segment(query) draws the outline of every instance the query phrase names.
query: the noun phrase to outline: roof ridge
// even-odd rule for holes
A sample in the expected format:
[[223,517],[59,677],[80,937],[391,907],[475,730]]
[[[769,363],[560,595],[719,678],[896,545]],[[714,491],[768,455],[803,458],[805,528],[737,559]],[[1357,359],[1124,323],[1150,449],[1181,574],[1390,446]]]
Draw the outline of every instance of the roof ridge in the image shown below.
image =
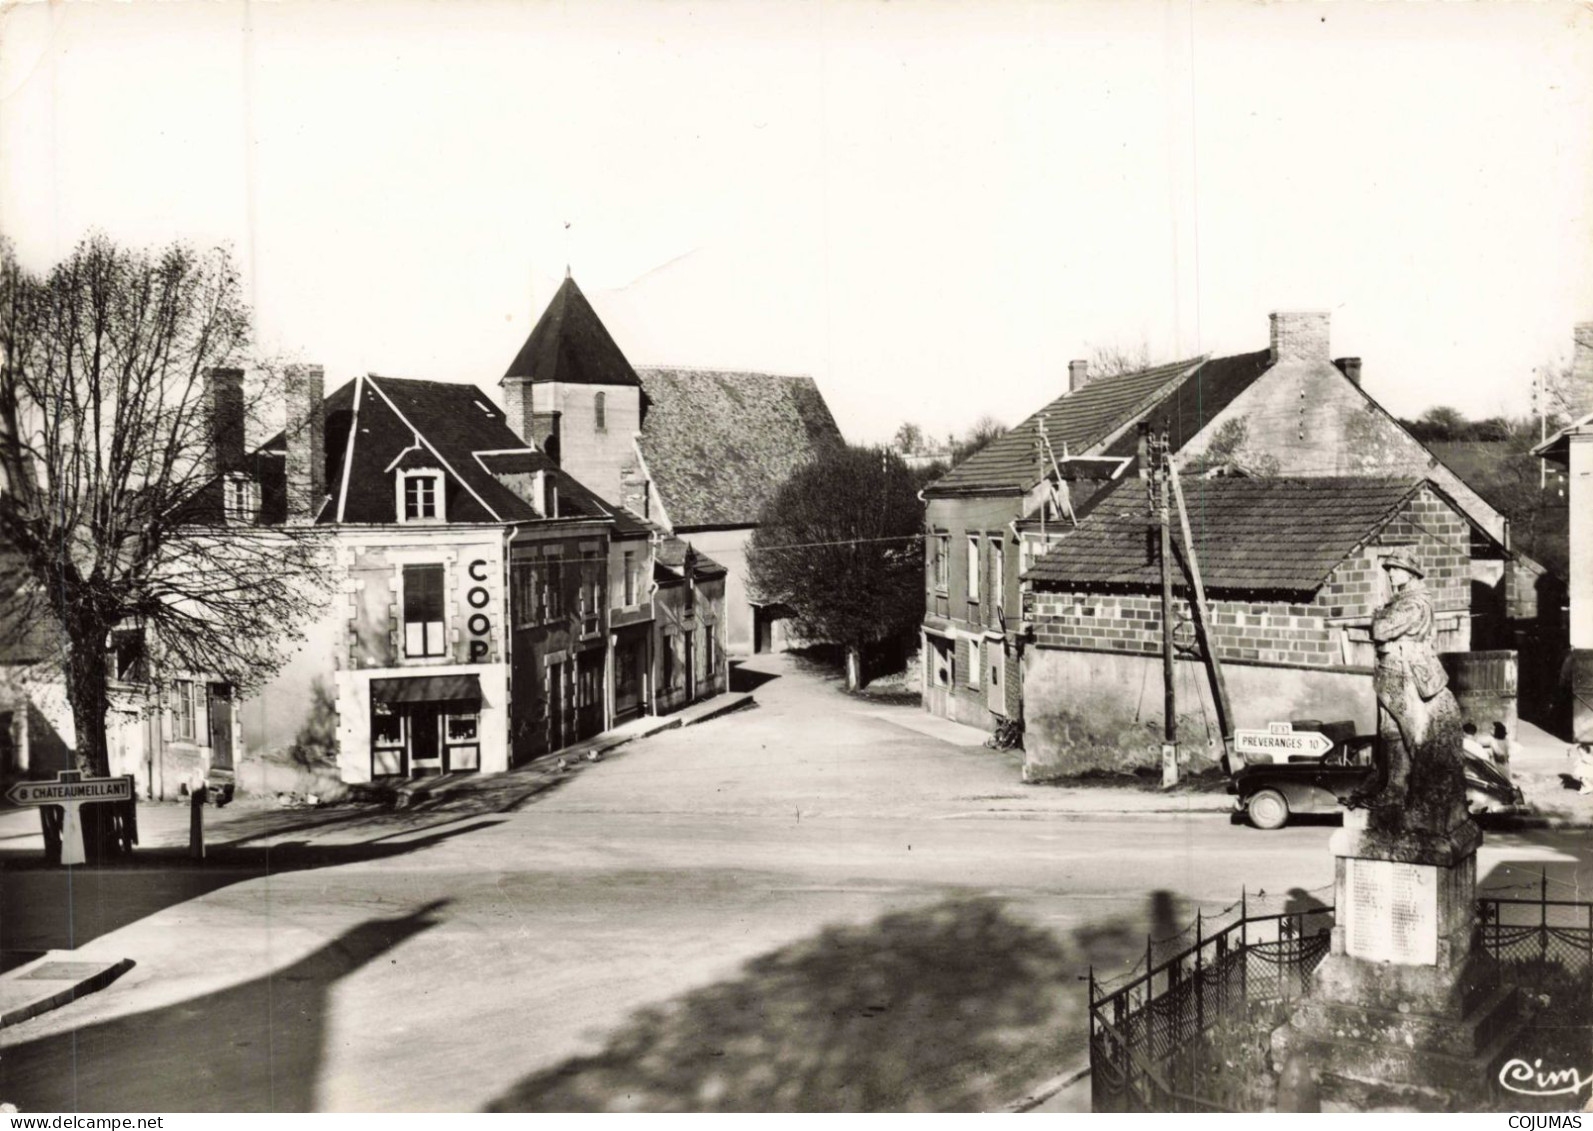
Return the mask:
[[760,369],[729,368],[717,366],[697,366],[647,363],[633,366],[638,373],[713,374],[717,375],[770,377],[786,379],[815,380],[813,373]]

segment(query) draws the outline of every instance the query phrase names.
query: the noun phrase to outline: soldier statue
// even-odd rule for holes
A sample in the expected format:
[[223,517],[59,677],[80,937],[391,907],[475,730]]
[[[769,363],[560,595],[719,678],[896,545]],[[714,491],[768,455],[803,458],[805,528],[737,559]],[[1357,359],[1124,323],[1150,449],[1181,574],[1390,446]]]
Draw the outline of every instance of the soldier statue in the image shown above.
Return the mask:
[[1371,631],[1377,654],[1374,684],[1378,706],[1378,771],[1374,780],[1344,801],[1348,807],[1370,809],[1372,823],[1389,831],[1422,831],[1443,834],[1467,819],[1462,751],[1463,736],[1458,705],[1448,687],[1448,678],[1434,646],[1434,610],[1421,565],[1409,550],[1398,548],[1383,560],[1393,596],[1372,616]]

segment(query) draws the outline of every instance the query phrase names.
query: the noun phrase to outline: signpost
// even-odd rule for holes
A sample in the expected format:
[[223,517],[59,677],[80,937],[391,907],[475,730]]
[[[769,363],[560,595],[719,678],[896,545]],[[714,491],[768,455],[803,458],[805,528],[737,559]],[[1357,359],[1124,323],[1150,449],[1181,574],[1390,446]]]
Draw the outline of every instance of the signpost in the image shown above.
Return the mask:
[[61,771],[55,781],[29,781],[16,783],[6,792],[6,798],[11,804],[19,806],[60,806],[64,814],[61,837],[61,863],[65,865],[84,864],[86,860],[79,809],[81,805],[106,802],[129,801],[133,800],[133,783],[130,777],[83,779],[79,771]]
[[1267,755],[1284,762],[1292,755],[1320,757],[1326,755],[1333,747],[1333,742],[1324,734],[1314,731],[1294,731],[1290,723],[1271,723],[1267,730],[1239,729],[1234,730],[1234,750],[1242,756]]

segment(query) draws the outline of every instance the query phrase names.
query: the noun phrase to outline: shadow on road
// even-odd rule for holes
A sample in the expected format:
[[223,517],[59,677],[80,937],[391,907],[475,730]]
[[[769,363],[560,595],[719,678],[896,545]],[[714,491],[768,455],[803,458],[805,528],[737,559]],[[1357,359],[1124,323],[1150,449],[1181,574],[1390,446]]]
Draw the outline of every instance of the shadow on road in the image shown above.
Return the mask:
[[470,824],[455,824],[431,834],[398,841],[391,838],[411,835],[407,828],[359,843],[330,845],[296,841],[266,846],[220,846],[204,862],[196,862],[175,851],[141,851],[128,861],[106,866],[65,868],[45,864],[36,851],[20,858],[5,856],[0,888],[0,952],[71,949],[160,911],[236,883],[268,875],[390,858],[423,850],[458,835],[500,823],[484,819]]
[[[999,899],[959,897],[931,907],[890,914],[866,926],[838,926],[749,962],[740,975],[635,1014],[596,1055],[575,1058],[526,1078],[495,1102],[490,1110],[799,1111],[984,1110],[1006,1104],[1083,1056],[1084,975],[1093,947],[1060,938],[1008,913]],[[1125,924],[1121,932],[1099,931],[1093,942],[1114,953],[1135,933]]]
[[166,1007],[48,1036],[6,1050],[0,1065],[0,1097],[24,1111],[108,1111],[131,1112],[188,1111],[308,1111],[316,1109],[316,1089],[325,1043],[329,993],[337,981],[432,925],[446,901],[438,901],[399,918],[370,920],[357,926],[288,967],[237,986]]
[[730,661],[729,691],[733,693],[749,692],[780,678],[778,674],[745,668],[743,660]]

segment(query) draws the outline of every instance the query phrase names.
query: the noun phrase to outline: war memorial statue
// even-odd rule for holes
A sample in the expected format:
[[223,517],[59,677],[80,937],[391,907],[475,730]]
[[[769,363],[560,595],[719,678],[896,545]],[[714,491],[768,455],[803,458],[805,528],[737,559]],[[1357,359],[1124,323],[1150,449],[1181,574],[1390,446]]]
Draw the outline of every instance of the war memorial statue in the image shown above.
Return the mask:
[[1372,619],[1371,633],[1377,652],[1374,686],[1378,708],[1378,773],[1371,783],[1345,800],[1346,807],[1371,809],[1370,827],[1390,832],[1400,829],[1444,834],[1467,819],[1462,751],[1463,737],[1460,710],[1448,686],[1448,678],[1434,646],[1435,620],[1432,598],[1423,580],[1424,572],[1412,552],[1398,548],[1382,560],[1394,594]]
[[1378,654],[1374,682],[1379,718],[1377,771],[1367,785],[1346,800],[1345,826],[1330,841],[1335,860],[1335,920],[1327,953],[1288,1023],[1272,1035],[1275,1063],[1281,1068],[1309,1065],[1325,1099],[1367,1109],[1463,1110],[1479,1101],[1493,1057],[1515,1027],[1514,994],[1475,943],[1476,852],[1482,836],[1466,809],[1460,712],[1434,645],[1434,610],[1419,561],[1409,550],[1396,549],[1383,560],[1393,595],[1372,617],[1371,634]]

